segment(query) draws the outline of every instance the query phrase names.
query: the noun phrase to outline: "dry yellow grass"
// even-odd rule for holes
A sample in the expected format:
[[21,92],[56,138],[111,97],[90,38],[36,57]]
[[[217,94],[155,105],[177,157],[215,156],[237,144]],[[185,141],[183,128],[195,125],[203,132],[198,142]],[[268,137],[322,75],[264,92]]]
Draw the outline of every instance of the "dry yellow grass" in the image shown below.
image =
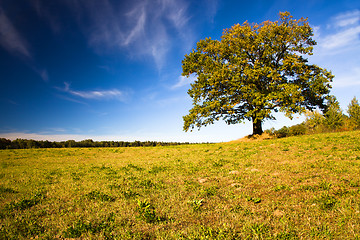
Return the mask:
[[163,147],[136,148],[48,149],[0,150],[0,239],[62,239],[66,238],[89,239],[355,239],[360,237],[360,184],[360,132],[351,132],[315,135],[278,139],[243,141],[229,143]]
[[259,141],[273,139],[275,138],[267,133],[264,133],[260,135],[249,135],[239,139],[235,140],[233,140],[227,143],[238,143],[254,141]]

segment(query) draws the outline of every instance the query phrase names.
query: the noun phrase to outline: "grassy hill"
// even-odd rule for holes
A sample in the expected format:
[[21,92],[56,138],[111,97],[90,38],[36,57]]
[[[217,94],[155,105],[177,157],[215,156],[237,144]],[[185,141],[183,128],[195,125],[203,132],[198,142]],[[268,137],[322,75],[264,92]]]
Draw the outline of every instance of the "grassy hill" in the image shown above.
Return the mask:
[[7,150],[0,150],[0,239],[28,239],[32,238],[49,239],[77,238],[82,239],[355,239],[360,237],[360,131],[256,141],[248,141],[216,144],[186,145],[166,147],[132,148],[91,148]]

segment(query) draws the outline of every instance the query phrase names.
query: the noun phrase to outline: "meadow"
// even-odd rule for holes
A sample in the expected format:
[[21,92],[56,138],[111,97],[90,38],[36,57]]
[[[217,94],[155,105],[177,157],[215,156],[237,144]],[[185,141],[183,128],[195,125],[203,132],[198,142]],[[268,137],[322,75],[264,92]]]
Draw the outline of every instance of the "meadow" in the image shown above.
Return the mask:
[[163,147],[96,148],[38,149],[0,150],[0,239],[360,239],[360,131],[309,135],[258,141],[243,141],[227,143],[171,146]]

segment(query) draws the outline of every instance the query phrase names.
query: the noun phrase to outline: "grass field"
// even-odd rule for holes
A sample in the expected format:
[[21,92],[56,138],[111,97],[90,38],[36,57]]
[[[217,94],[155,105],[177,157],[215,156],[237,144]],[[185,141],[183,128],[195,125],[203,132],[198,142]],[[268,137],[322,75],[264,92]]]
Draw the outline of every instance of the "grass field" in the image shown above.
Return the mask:
[[314,135],[270,140],[215,144],[185,145],[168,147],[128,148],[96,148],[5,150],[0,150],[0,239],[63,239],[67,238],[88,239],[360,239],[360,131]]

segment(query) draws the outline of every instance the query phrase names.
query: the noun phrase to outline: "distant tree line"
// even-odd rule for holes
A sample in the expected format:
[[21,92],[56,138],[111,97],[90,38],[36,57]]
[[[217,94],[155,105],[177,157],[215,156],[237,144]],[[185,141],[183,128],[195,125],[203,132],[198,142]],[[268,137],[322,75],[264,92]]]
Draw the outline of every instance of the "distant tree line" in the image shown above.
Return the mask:
[[326,109],[322,112],[318,111],[308,111],[306,114],[306,120],[302,123],[295,125],[289,127],[285,126],[277,130],[273,128],[265,131],[267,133],[273,136],[280,138],[290,136],[319,133],[332,132],[348,131],[355,130],[360,130],[360,105],[356,97],[353,98],[348,106],[347,115],[345,115],[340,107],[339,103],[334,96],[330,96],[327,101]]
[[143,147],[166,146],[172,146],[176,145],[191,144],[188,142],[182,142],[184,143],[176,142],[168,142],[146,141],[143,142],[139,141],[130,142],[122,141],[93,141],[92,139],[88,139],[80,141],[71,140],[58,142],[54,141],[41,141],[29,139],[21,139],[11,140],[3,138],[0,138],[0,149],[18,149],[41,148],[82,148],[113,147]]

